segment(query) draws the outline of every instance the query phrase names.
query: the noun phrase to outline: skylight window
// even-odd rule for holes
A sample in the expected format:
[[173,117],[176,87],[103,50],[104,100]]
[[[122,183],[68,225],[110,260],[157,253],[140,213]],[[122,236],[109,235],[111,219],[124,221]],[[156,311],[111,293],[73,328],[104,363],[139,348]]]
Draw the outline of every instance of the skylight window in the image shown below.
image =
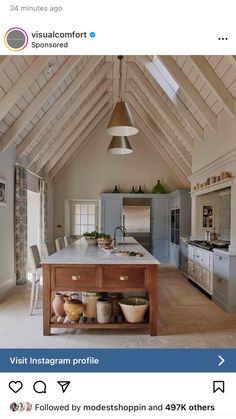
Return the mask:
[[161,62],[157,55],[152,62],[154,63],[156,68],[158,69],[161,74],[165,79],[174,91],[176,94],[180,86],[178,84],[166,68]]

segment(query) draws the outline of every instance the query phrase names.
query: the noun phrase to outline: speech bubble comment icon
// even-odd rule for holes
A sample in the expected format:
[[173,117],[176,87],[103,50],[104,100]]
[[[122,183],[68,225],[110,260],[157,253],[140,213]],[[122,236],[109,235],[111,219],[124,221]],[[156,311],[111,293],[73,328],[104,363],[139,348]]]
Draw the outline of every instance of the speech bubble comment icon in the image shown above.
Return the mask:
[[4,37],[4,41],[7,48],[13,51],[20,51],[24,49],[27,46],[28,42],[28,36],[25,30],[21,28],[17,27],[13,27],[6,32]]
[[46,383],[43,381],[39,380],[37,381],[33,384],[33,388],[35,392],[40,394],[41,393],[46,393]]

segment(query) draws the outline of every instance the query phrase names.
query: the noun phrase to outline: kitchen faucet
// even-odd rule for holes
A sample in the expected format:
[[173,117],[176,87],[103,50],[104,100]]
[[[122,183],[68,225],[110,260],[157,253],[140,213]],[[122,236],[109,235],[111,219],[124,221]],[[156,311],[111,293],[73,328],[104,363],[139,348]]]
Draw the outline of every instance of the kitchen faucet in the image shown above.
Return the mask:
[[114,231],[114,234],[113,241],[115,247],[117,243],[116,237],[116,234],[118,230],[122,232],[124,238],[127,234],[127,229],[123,226],[119,225],[121,226],[117,226]]

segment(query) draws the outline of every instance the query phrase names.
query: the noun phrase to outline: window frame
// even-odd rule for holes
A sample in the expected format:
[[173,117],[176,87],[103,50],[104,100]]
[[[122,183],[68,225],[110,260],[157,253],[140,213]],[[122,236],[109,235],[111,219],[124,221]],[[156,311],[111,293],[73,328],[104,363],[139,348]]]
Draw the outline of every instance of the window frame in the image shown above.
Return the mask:
[[90,204],[95,204],[97,208],[96,209],[97,214],[96,215],[97,221],[96,219],[97,225],[97,230],[100,231],[101,227],[101,200],[99,199],[81,199],[78,198],[74,199],[70,199],[65,201],[65,234],[68,235],[74,234],[74,230],[73,232],[74,226],[74,205],[77,204],[81,204],[81,205],[85,204],[89,205]]

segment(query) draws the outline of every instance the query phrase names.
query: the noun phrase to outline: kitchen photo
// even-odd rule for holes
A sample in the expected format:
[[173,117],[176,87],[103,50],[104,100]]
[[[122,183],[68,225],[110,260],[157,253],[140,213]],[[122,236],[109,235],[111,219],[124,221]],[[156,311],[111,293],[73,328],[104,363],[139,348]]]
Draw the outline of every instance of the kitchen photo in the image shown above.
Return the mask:
[[236,56],[210,55],[77,56],[55,55],[49,56],[0,56],[0,348],[236,348],[236,171]]

